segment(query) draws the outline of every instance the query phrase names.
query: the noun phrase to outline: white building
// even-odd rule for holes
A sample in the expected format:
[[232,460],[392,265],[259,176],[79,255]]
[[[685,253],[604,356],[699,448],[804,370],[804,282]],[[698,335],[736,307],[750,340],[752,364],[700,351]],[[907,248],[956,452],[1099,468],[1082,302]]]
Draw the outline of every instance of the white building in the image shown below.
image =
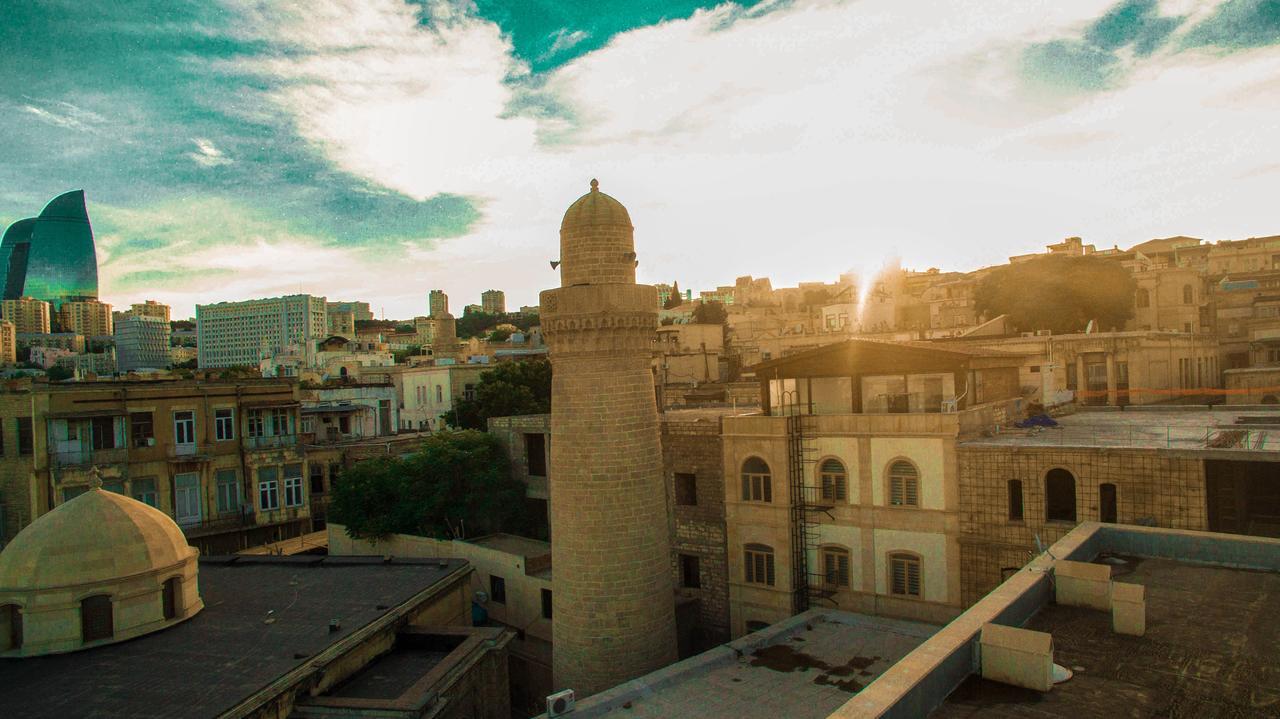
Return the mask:
[[170,327],[169,322],[159,317],[142,315],[130,315],[116,324],[114,336],[117,354],[117,368],[120,373],[142,369],[166,369],[170,364]]
[[312,351],[315,343],[327,337],[328,322],[325,298],[305,294],[237,302],[228,302],[196,306],[198,363],[201,368],[241,366],[258,366],[261,360],[291,345],[303,347],[307,351]]

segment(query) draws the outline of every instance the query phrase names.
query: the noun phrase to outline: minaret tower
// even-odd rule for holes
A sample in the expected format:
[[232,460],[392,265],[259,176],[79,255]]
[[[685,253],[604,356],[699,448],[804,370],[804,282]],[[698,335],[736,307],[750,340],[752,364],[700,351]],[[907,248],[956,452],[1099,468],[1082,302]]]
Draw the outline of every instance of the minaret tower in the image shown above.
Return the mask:
[[560,259],[561,287],[540,293],[542,325],[553,368],[551,432],[550,517],[555,590],[553,597],[553,678],[556,689],[573,689],[583,698],[676,661],[675,618],[667,514],[654,383],[650,367],[657,320],[657,294],[654,286],[636,285],[633,229],[626,207],[601,191],[593,178],[590,191],[569,207],[562,220]]

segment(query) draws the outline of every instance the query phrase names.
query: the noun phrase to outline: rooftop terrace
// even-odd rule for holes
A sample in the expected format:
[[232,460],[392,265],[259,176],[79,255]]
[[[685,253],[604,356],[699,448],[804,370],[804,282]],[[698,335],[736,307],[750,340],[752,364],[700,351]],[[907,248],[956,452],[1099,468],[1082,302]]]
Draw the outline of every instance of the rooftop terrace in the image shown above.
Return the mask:
[[1060,427],[1022,429],[1003,427],[997,432],[965,440],[961,444],[975,446],[1083,447],[1148,448],[1153,449],[1275,451],[1280,449],[1280,407],[1181,407],[1145,405],[1129,407],[1122,411],[1095,409],[1084,409],[1073,414],[1055,418]]

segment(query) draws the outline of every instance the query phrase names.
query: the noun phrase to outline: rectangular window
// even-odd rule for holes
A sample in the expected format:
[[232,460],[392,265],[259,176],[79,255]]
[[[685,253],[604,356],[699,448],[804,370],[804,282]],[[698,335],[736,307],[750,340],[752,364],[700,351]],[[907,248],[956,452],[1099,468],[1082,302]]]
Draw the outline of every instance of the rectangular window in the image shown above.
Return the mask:
[[696,475],[691,473],[680,473],[678,472],[674,474],[675,494],[675,500],[677,505],[684,506],[697,506]]
[[890,556],[891,594],[917,597],[921,597],[920,570],[920,559],[912,555],[905,555],[895,554]]
[[284,409],[276,409],[271,411],[269,416],[271,429],[271,434],[275,436],[284,436],[293,434],[292,429],[292,417],[289,411]]
[[222,514],[240,512],[240,493],[236,469],[223,469],[216,472],[217,502],[217,511]]
[[341,463],[331,463],[329,466],[329,482],[330,488],[334,488],[339,480],[342,468]]
[[138,478],[131,481],[131,493],[133,498],[150,506],[154,507],[158,507],[158,503],[157,484],[155,478]]
[[543,618],[549,620],[553,618],[552,609],[552,590],[546,589],[541,589],[541,613]]
[[279,508],[279,488],[277,468],[272,466],[258,468],[259,506],[260,511],[271,511]]
[[199,473],[182,473],[174,476],[174,510],[175,520],[181,525],[199,524],[202,517],[201,504],[201,485]]
[[547,476],[546,463],[546,447],[544,434],[538,433],[525,433],[524,438],[528,472],[529,476],[543,477]]
[[1008,519],[1011,521],[1022,521],[1024,516],[1024,511],[1022,485],[1021,480],[1010,480],[1007,482],[1008,492]]
[[745,582],[773,586],[775,579],[773,551],[760,548],[747,548],[745,552]]
[[115,449],[114,417],[93,417],[90,421],[92,449],[96,450]]
[[250,410],[248,414],[248,435],[251,437],[259,437],[264,436],[265,428],[263,413],[259,410]]
[[17,417],[16,422],[18,453],[21,456],[33,454],[33,425],[31,417]]
[[324,465],[319,463],[311,463],[309,466],[309,485],[311,494],[321,494],[325,493],[324,476]]
[[680,579],[682,587],[696,589],[701,587],[700,578],[700,559],[695,555],[679,554],[680,568]]
[[284,467],[285,506],[290,507],[297,507],[303,504],[302,464],[291,464]]
[[848,587],[850,583],[850,553],[846,550],[834,548],[827,548],[822,551],[823,558],[824,584],[829,587]]
[[496,575],[490,575],[490,597],[492,601],[501,604],[506,604],[505,583],[504,578]]
[[464,388],[463,397],[464,400],[471,401],[475,399],[475,384],[464,384]]
[[215,437],[217,441],[228,441],[235,439],[234,430],[234,414],[232,409],[215,409]]
[[173,413],[174,421],[175,445],[195,445],[195,421],[194,412],[190,411],[177,411]]

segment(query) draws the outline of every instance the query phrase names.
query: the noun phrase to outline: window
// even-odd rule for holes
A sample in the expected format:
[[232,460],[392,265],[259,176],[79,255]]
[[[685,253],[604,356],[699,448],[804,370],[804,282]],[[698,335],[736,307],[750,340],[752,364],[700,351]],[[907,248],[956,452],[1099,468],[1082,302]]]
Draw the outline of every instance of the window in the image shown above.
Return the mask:
[[303,502],[302,464],[290,464],[284,466],[285,505],[288,507],[295,507],[302,506]]
[[436,388],[436,403],[443,403],[443,393],[441,385],[436,385],[435,390]]
[[1048,472],[1045,479],[1046,487],[1046,521],[1076,522],[1075,479],[1071,473],[1061,468],[1056,468]]
[[823,547],[821,551],[823,572],[823,586],[830,588],[844,588],[850,586],[850,551],[840,547]]
[[1117,523],[1117,489],[1115,484],[1109,483],[1104,483],[1099,485],[1099,521],[1106,523]]
[[311,494],[321,494],[325,493],[324,476],[324,465],[317,463],[311,463],[309,466],[309,486]]
[[552,590],[544,588],[540,590],[541,602],[541,614],[543,618],[549,620],[553,618],[552,609],[552,603],[553,597]]
[[174,476],[174,512],[175,520],[181,525],[199,524],[202,516],[201,507],[201,485],[199,473],[182,473]]
[[329,466],[329,478],[330,488],[336,487],[338,481],[341,473],[342,467],[341,463],[331,463]]
[[911,462],[904,460],[898,460],[891,464],[888,471],[889,483],[889,502],[891,506],[902,506],[919,507],[919,475],[917,469]]
[[773,586],[775,582],[775,569],[773,549],[769,546],[757,544],[747,544],[744,549],[744,555],[745,582]]
[[823,461],[819,466],[820,494],[822,500],[830,502],[844,502],[847,498],[847,475],[844,465],[838,460],[831,458]]
[[339,433],[344,435],[351,434],[350,416],[344,414],[339,417]]
[[91,440],[92,448],[97,451],[116,448],[114,426],[114,417],[105,416],[90,418]]
[[464,388],[463,397],[464,400],[470,401],[475,399],[475,384],[464,384]]
[[1009,521],[1022,521],[1024,517],[1023,494],[1023,489],[1021,480],[1008,480],[1007,484],[1008,512],[1008,517]]
[[0,652],[5,651],[20,649],[22,645],[23,637],[22,616],[20,607],[11,604],[0,606]]
[[268,412],[268,418],[270,422],[270,429],[272,435],[279,436],[293,435],[292,426],[292,414],[286,409],[273,409]]
[[1136,304],[1137,308],[1148,308],[1150,304],[1150,294],[1148,290],[1144,289],[1138,289],[1136,293]]
[[177,411],[173,413],[174,420],[175,444],[180,445],[193,445],[195,442],[195,423],[194,412],[190,411]]
[[273,466],[258,468],[259,506],[260,510],[265,511],[279,509],[279,492],[277,468]]
[[1193,304],[1194,300],[1194,292],[1192,286],[1188,284],[1183,286],[1182,293],[1182,298],[1183,304]]
[[678,473],[674,473],[675,497],[676,504],[680,506],[697,506],[697,499],[696,475],[691,473]]
[[114,635],[113,624],[113,608],[111,599],[109,595],[93,595],[80,601],[82,642],[86,643],[110,638]]
[[16,422],[18,448],[18,452],[20,456],[33,454],[33,426],[31,417],[17,417]]
[[265,435],[265,427],[263,413],[259,410],[251,410],[248,414],[248,435],[251,437],[260,437]]
[[162,602],[163,618],[166,620],[171,620],[178,617],[179,609],[180,578],[175,577],[165,580],[162,589]]
[[133,498],[150,506],[154,507],[158,507],[158,497],[156,480],[153,478],[138,478],[131,481],[131,493]]
[[700,577],[700,559],[695,555],[679,554],[680,572],[681,587],[694,589],[701,588]]
[[220,469],[216,473],[217,511],[222,514],[231,513],[238,513],[240,508],[239,484],[236,469]]
[[742,501],[772,502],[771,490],[771,473],[767,464],[761,459],[754,456],[745,461],[742,467]]
[[215,437],[216,441],[226,441],[233,440],[235,436],[234,431],[234,413],[232,409],[215,409]]
[[496,575],[490,575],[490,597],[492,601],[501,604],[506,604],[505,583],[504,578]]
[[920,558],[916,555],[904,553],[893,553],[889,555],[890,573],[890,588],[891,594],[905,596],[922,597]]
[[541,433],[525,433],[524,439],[527,467],[529,476],[543,477],[547,476],[546,459],[546,437]]

